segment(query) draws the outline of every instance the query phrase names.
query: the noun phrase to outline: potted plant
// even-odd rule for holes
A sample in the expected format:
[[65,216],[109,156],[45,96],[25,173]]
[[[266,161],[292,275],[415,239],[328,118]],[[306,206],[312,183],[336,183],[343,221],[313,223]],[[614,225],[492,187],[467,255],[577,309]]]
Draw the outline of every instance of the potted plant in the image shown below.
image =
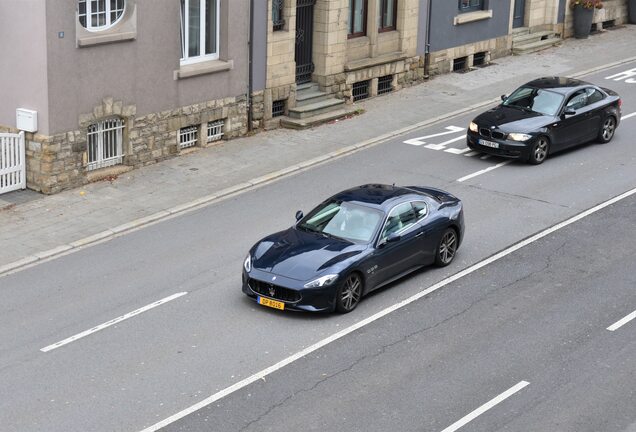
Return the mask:
[[573,10],[574,34],[575,38],[579,39],[583,39],[588,37],[592,27],[594,9],[601,9],[603,6],[602,0],[571,0],[570,5]]

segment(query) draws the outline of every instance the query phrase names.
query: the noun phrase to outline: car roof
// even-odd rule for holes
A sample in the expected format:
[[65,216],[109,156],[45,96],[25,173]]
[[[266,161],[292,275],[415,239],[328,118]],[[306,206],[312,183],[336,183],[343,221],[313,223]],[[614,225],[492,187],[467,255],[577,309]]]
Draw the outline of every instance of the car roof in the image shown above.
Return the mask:
[[536,79],[525,84],[524,86],[545,89],[564,94],[568,94],[581,88],[594,85],[584,81],[567,77],[558,77],[544,77]]
[[393,206],[396,202],[405,201],[409,199],[425,197],[425,195],[414,190],[398,186],[379,184],[366,184],[343,191],[333,196],[332,199],[339,201],[352,202],[356,202],[370,207],[381,208]]

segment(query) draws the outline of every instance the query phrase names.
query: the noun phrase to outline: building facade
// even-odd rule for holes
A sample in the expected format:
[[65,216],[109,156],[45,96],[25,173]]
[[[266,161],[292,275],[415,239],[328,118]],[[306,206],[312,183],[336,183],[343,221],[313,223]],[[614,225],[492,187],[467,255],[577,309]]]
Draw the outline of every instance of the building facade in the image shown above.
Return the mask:
[[[0,130],[16,131],[16,108],[26,108],[37,112],[37,130],[26,133],[27,187],[48,194],[84,184],[92,180],[156,162],[188,151],[189,147],[213,145],[217,140],[246,134],[248,129],[248,64],[249,0],[4,0],[0,5],[3,24],[0,28],[0,51],[10,62],[0,62]],[[262,101],[256,97],[252,114],[262,112]]]

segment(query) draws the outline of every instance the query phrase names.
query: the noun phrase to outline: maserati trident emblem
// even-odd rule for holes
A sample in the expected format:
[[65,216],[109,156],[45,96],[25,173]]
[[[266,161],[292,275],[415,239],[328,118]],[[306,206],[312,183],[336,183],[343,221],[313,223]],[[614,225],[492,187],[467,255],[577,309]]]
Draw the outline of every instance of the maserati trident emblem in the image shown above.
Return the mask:
[[270,285],[269,287],[269,291],[268,291],[270,296],[273,297],[275,296],[275,289],[274,285]]

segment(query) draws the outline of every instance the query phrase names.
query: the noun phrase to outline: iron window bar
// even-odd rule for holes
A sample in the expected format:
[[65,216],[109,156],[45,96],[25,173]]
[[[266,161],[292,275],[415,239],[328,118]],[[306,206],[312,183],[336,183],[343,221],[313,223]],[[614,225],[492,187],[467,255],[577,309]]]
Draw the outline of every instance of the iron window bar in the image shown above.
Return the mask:
[[353,100],[354,102],[360,100],[365,99],[369,97],[369,80],[364,80],[366,81],[361,81],[353,84],[352,92]]
[[393,84],[393,75],[386,75],[388,76],[379,77],[378,80],[378,95],[380,95],[388,93],[392,91],[393,89],[392,82]]
[[272,117],[276,117],[283,116],[285,112],[285,100],[278,100],[272,102]]
[[118,118],[104,120],[89,126],[87,136],[87,147],[88,159],[87,170],[92,170],[112,166],[121,163],[123,158],[122,144],[123,140],[123,131],[125,124],[123,120]]
[[207,141],[210,142],[221,140],[224,134],[224,120],[216,120],[218,121],[208,122],[207,127]]
[[180,129],[179,138],[179,145],[181,149],[192,147],[196,145],[198,141],[198,126],[191,126],[185,127]]

